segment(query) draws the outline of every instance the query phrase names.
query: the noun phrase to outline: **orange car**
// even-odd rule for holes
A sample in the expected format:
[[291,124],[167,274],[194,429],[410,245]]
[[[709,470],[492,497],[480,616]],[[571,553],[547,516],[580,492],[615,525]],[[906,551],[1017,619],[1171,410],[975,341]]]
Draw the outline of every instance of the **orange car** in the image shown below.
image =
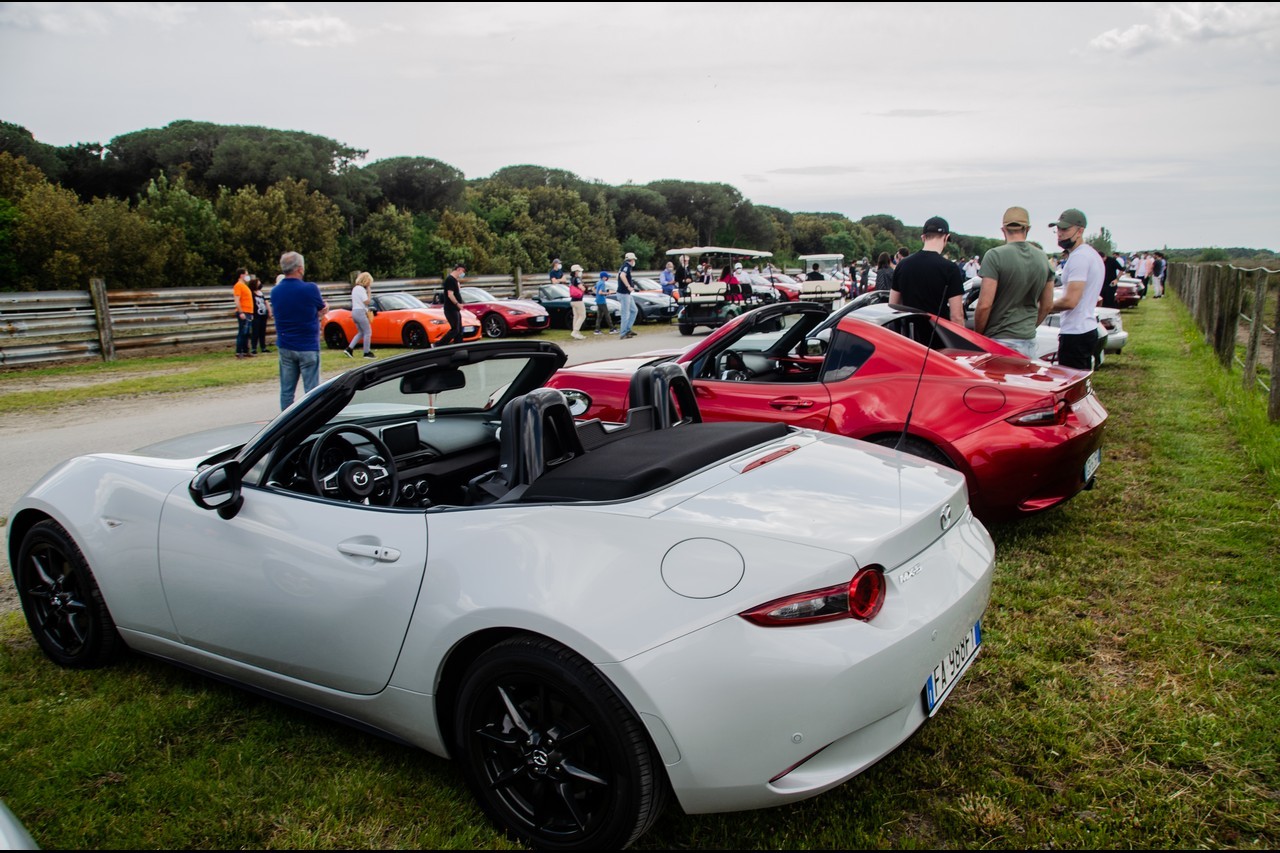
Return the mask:
[[[372,296],[371,303],[375,313],[370,319],[373,345],[421,348],[436,345],[450,330],[442,307],[424,303],[415,296],[406,292],[394,292]],[[323,337],[330,349],[344,349],[357,331],[349,309],[334,309],[327,312],[322,321]],[[463,341],[481,340],[481,328],[478,319],[470,310],[462,309]]]

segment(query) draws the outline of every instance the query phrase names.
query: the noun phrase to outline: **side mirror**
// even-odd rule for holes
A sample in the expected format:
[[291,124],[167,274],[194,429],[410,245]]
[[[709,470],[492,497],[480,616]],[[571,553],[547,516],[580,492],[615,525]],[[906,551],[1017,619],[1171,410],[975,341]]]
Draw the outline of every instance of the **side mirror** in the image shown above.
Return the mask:
[[564,396],[569,406],[570,412],[575,418],[581,417],[589,410],[592,404],[592,398],[586,393],[577,389],[561,389]]
[[241,493],[241,475],[238,464],[234,459],[208,468],[198,474],[189,484],[188,491],[194,503],[203,509],[216,510],[222,519],[229,519],[235,516],[243,504],[243,497]]
[[820,355],[825,355],[827,347],[827,343],[824,339],[816,337],[810,337],[805,340],[801,348],[802,350],[801,355],[809,355],[813,356]]

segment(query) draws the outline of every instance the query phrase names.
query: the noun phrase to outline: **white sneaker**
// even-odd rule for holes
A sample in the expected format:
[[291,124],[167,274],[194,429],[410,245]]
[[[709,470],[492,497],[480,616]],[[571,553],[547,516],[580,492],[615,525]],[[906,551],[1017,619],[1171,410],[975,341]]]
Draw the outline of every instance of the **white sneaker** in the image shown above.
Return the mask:
[[577,333],[572,333],[571,336],[573,339],[580,340],[584,340],[585,336],[581,334]]

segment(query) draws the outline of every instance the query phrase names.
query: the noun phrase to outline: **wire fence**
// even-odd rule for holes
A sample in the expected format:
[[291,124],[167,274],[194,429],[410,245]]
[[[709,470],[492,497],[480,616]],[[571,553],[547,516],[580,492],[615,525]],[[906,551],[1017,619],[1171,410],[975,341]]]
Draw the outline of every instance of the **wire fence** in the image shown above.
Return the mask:
[[1178,264],[1170,264],[1166,287],[1187,306],[1208,344],[1212,346],[1223,369],[1229,372],[1238,364],[1242,370],[1243,387],[1250,390],[1260,390],[1268,396],[1268,417],[1271,422],[1280,422],[1280,383],[1275,378],[1280,375],[1280,347],[1276,347],[1276,329],[1280,327],[1280,271],[1260,267],[1244,268],[1223,264]]

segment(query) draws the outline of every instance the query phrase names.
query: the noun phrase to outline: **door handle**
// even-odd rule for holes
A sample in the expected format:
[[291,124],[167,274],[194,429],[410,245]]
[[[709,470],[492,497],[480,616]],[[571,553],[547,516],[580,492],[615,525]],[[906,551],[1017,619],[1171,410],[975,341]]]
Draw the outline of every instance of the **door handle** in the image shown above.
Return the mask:
[[776,398],[770,402],[770,406],[775,409],[785,411],[790,411],[810,408],[814,405],[814,401],[792,396],[794,397],[790,397]]
[[351,556],[371,558],[380,562],[396,562],[402,554],[399,550],[382,546],[351,543],[340,543],[337,547],[341,553]]

